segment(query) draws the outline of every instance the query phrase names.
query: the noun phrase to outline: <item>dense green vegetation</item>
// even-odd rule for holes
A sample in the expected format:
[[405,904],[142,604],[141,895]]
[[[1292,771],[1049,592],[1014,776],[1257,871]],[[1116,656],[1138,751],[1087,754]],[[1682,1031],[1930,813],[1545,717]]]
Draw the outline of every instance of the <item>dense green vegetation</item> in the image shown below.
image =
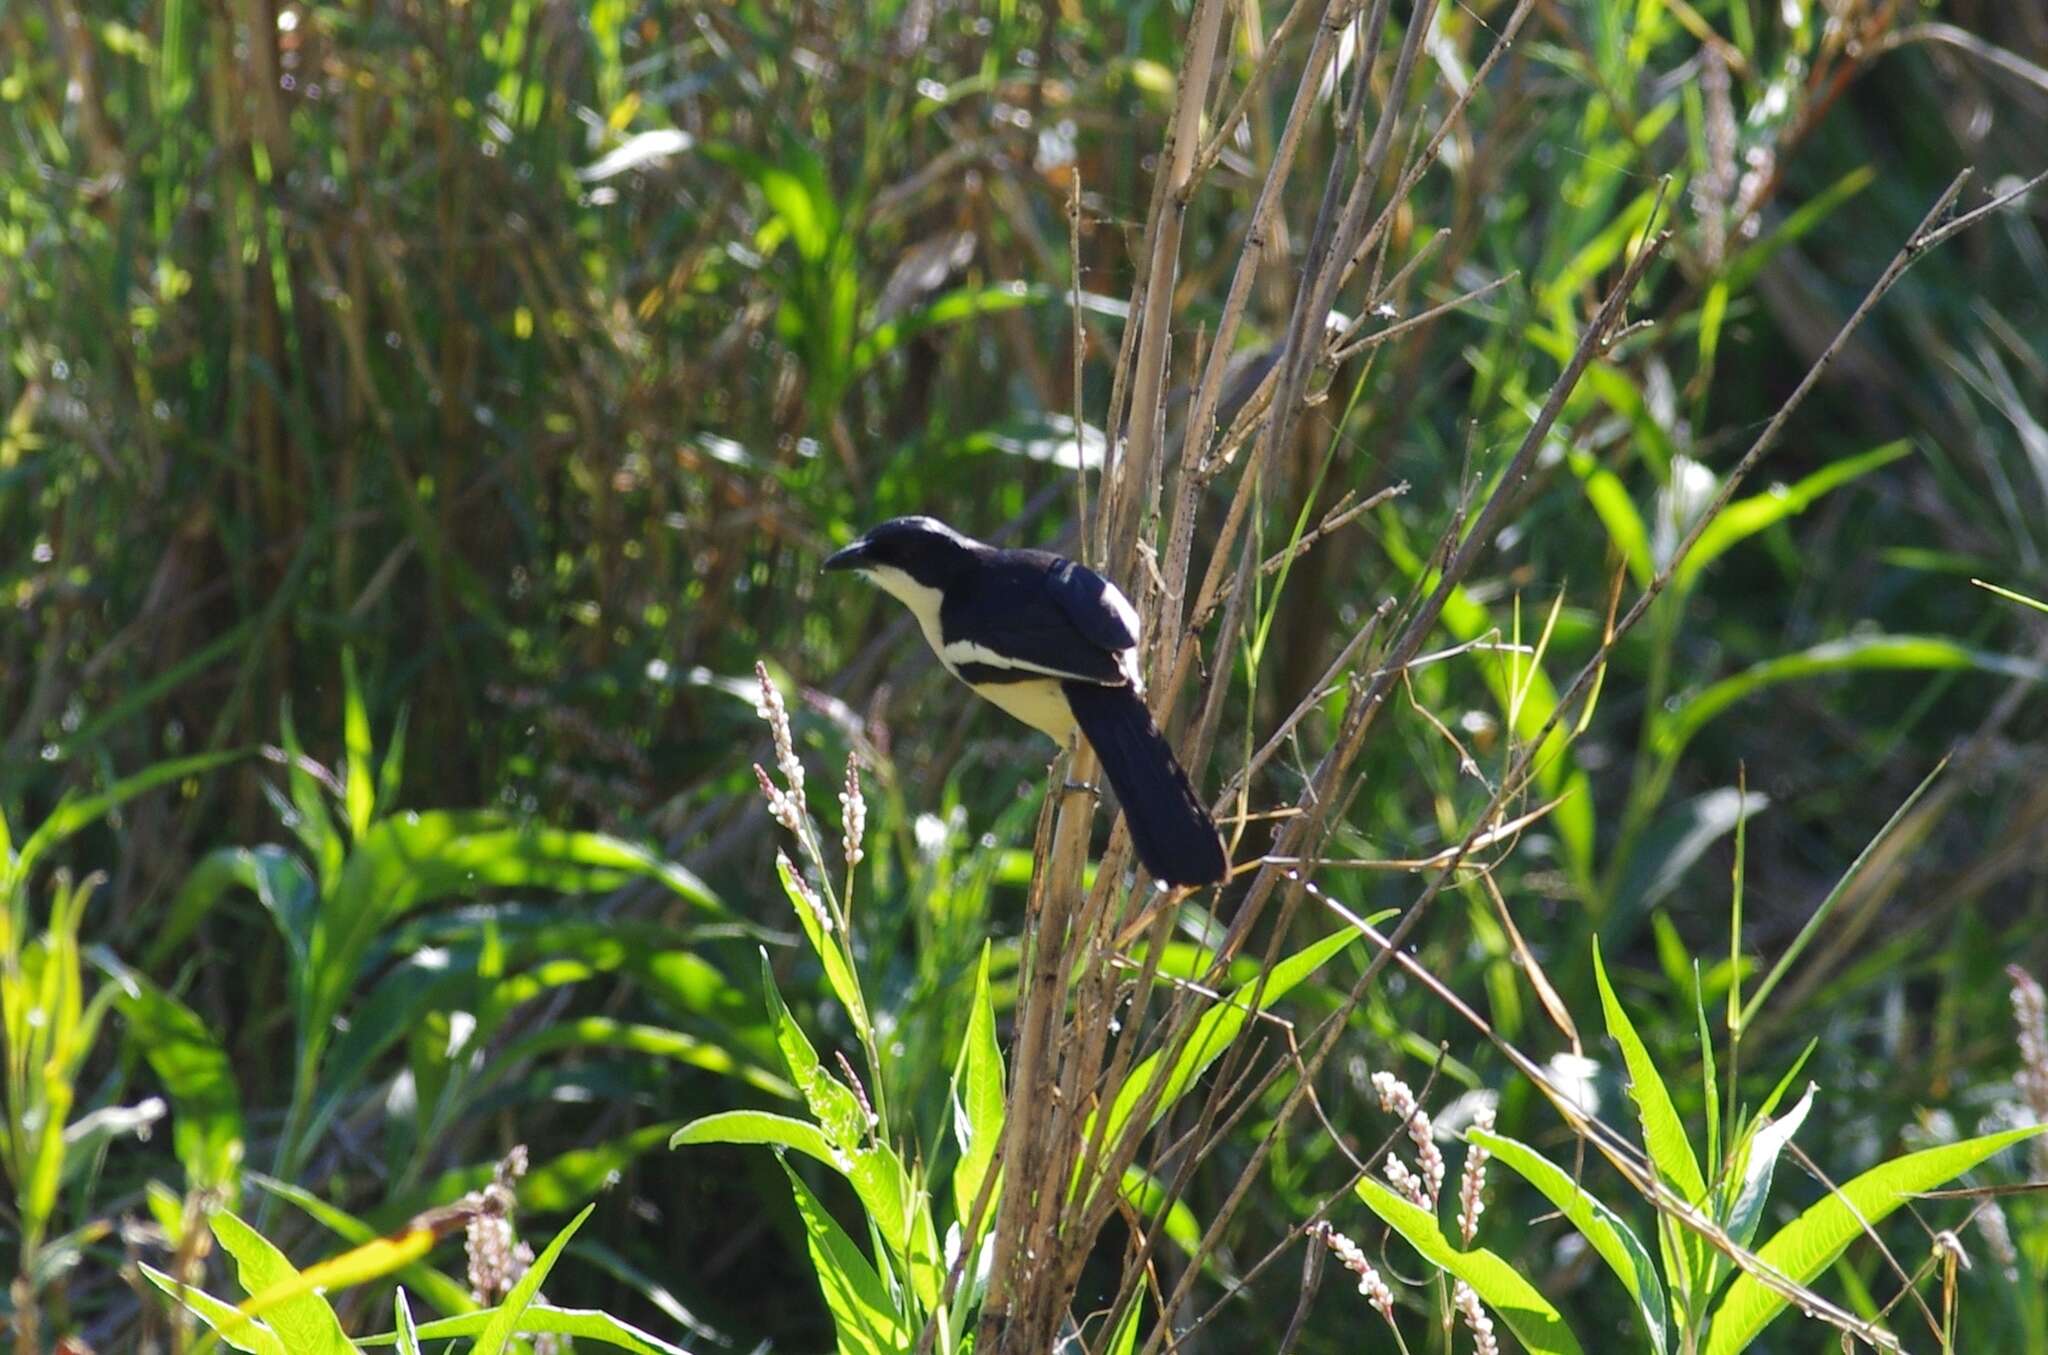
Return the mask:
[[[1074,969],[1072,1049],[1104,1030],[1124,1061],[1087,1083],[1074,1115],[1133,1130],[1130,1171],[1050,1173],[1081,1265],[1070,1309],[1087,1350],[1158,1350],[1161,1307],[1220,1350],[1396,1348],[1342,1267],[1373,1269],[1408,1351],[1472,1349],[1452,1276],[1526,1349],[1829,1350],[1887,1329],[1912,1349],[2048,1349],[2048,1201],[1920,1194],[2047,1177],[2048,1042],[2027,978],[2048,970],[2048,455],[2048,197],[2016,193],[2048,145],[2048,18],[1996,0],[1466,0],[569,4],[58,0],[0,15],[0,799],[0,1002],[7,1059],[0,1206],[5,1315],[19,1350],[342,1350],[394,1330],[403,1347],[494,1352],[551,1323],[583,1349],[913,1349],[959,1350],[984,1318],[956,1238],[1001,1251],[994,1135],[1049,1104],[1036,1085],[1003,1102],[1034,984],[1026,924],[1081,881],[1044,806],[1050,746],[952,685],[889,600],[815,567],[863,526],[902,512],[1090,557],[1199,650],[1168,691],[1205,792],[1232,795],[1238,880]],[[1184,211],[1154,193],[1204,21],[1221,35]],[[1376,1153],[1426,1160],[1387,1072],[1438,1122],[1450,1176],[1435,1214],[1382,1181]],[[1298,321],[1355,174],[1375,227],[1324,324]],[[1162,447],[1158,516],[1101,509],[1134,443]],[[1493,1152],[1483,1225],[1451,1203],[1472,1143]],[[1162,219],[1178,222],[1171,285],[1145,293]],[[755,663],[786,698],[791,742],[779,748]],[[1216,429],[1187,426],[1228,359]],[[753,766],[796,791],[777,824]],[[1100,813],[1089,859],[1123,860]],[[1290,388],[1289,334],[1315,342]]]

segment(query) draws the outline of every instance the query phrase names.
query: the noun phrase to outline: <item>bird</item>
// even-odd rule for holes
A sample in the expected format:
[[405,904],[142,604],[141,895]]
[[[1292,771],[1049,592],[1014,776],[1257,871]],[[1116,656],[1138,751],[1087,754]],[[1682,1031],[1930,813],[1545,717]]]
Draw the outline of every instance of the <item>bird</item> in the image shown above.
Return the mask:
[[823,562],[825,571],[851,571],[905,604],[943,667],[984,699],[1064,746],[1078,730],[1092,746],[1123,810],[1138,858],[1155,880],[1174,887],[1200,887],[1224,880],[1229,864],[1218,828],[1147,707],[1137,656],[1140,620],[1130,601],[1107,578],[1072,560],[1044,550],[996,548],[926,515],[883,521]]

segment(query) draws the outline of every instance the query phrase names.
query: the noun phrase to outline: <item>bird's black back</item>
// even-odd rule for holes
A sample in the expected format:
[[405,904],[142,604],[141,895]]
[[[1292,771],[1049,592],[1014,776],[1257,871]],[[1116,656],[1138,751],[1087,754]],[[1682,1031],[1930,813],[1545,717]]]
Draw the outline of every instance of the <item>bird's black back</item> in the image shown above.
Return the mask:
[[1043,550],[992,550],[982,559],[982,568],[969,572],[946,594],[940,621],[947,639],[969,641],[1045,670],[1102,684],[1123,685],[1128,679],[1117,655],[1135,645],[1138,639],[1110,597],[1110,584],[1098,574],[1077,563]]

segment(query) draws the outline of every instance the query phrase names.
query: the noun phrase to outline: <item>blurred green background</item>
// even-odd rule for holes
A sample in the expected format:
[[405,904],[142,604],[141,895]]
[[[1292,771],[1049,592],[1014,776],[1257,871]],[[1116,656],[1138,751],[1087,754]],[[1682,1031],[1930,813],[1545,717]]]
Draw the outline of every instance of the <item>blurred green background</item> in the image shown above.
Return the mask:
[[[0,797],[17,846],[75,796],[202,754],[85,822],[44,860],[106,877],[85,908],[86,988],[111,986],[115,956],[194,1017],[231,1090],[243,1167],[217,1171],[302,1262],[341,1243],[239,1175],[260,1168],[384,1228],[445,1199],[516,1142],[551,1170],[525,1203],[545,1220],[613,1181],[550,1288],[694,1344],[814,1349],[830,1343],[781,1175],[765,1152],[660,1148],[674,1124],[733,1104],[779,1104],[755,947],[821,1045],[846,1032],[789,928],[750,762],[768,759],[750,672],[757,657],[790,684],[815,787],[858,745],[873,767],[860,944],[903,1065],[897,1132],[935,1153],[963,992],[984,935],[1010,966],[1047,746],[949,686],[885,599],[816,575],[821,555],[876,519],[916,510],[1013,542],[1070,540],[1074,457],[1094,458],[1187,16],[1176,0],[830,4],[54,0],[0,11],[0,740]],[[1497,879],[1568,1006],[1592,1012],[1587,941],[1596,929],[1647,1034],[1686,1068],[1699,956],[1709,1008],[1728,982],[1730,833],[1749,785],[1744,946],[1772,955],[1942,755],[1959,758],[1752,1031],[1743,1067],[1768,1088],[1812,1035],[1826,1116],[1808,1150],[1837,1176],[1909,1142],[2011,1121],[2016,1060],[2002,966],[2048,967],[2048,728],[2040,695],[2048,620],[1969,581],[2048,596],[2048,214],[2036,194],[1922,260],[1841,355],[1745,496],[1746,527],[1622,645],[1591,726],[1542,784],[1574,799],[1505,855]],[[1446,618],[1443,644],[1557,622],[1545,666],[1561,682],[1598,644],[1614,577],[1643,582],[1958,169],[1975,167],[1964,207],[2041,169],[2048,128],[2048,17],[2034,4],[1868,0],[1559,0],[1543,3],[1397,221],[1390,268],[1445,234],[1403,290],[1403,316],[1512,274],[1505,287],[1342,366],[1281,461],[1255,530],[1277,551],[1301,518],[1405,480],[1408,493],[1334,533],[1288,572],[1259,645],[1237,655],[1221,747],[1257,746],[1382,598],[1406,595],[1437,536],[1513,446],[1659,193],[1676,236],[1633,309],[1648,320],[1581,384],[1506,534]],[[118,1226],[198,1183],[206,1149],[115,1131],[82,1156],[31,1230],[17,1204],[0,1241],[44,1268],[10,1301],[114,1350],[163,1319],[121,1266],[163,1244]],[[1415,859],[1457,840],[1523,722],[1492,662],[1474,656],[1423,667],[1369,748],[1341,840],[1359,857]],[[1293,76],[1266,92],[1188,210],[1173,369],[1185,381],[1226,286]],[[542,868],[517,855],[407,904],[404,834],[369,831],[406,810],[495,815],[427,824],[480,842],[502,822],[608,834],[649,856]],[[1558,1148],[1557,1131],[1449,1013],[1390,983],[1355,1018],[1361,1059],[1414,1063],[1448,1040],[1460,1082],[1503,1091],[1503,1128]],[[1559,1047],[1478,894],[1438,913],[1421,944],[1434,969],[1539,1055]],[[1240,342],[1251,358],[1280,336],[1333,133],[1313,127]],[[131,999],[78,1055],[74,1112],[135,1103],[166,1085]],[[2048,1219],[2033,1202],[2030,1255],[1978,1268],[1990,1350],[2042,1339]],[[391,853],[353,885],[375,926],[328,977],[294,949],[294,896],[333,898],[352,854]],[[1497,1202],[1488,1220],[1588,1331],[1626,1315],[1522,1208]],[[1472,0],[1440,15],[1416,119],[1433,129],[1509,6]],[[1275,1158],[1243,1243],[1286,1227],[1343,1178],[1311,1137]],[[1323,732],[1314,721],[1253,787],[1254,809],[1291,800]],[[1401,872],[1343,871],[1323,886],[1356,908],[1400,906],[1415,890]],[[1333,1072],[1325,1109],[1362,1144],[1385,1134],[1367,1088]],[[1216,1347],[1255,1348],[1294,1284],[1275,1272],[1271,1299],[1225,1312]],[[1252,3],[1233,16],[1232,79],[1253,68],[1286,7]],[[49,869],[12,881],[13,946],[46,924]],[[1332,1291],[1306,1348],[1333,1349],[1361,1315]],[[1781,1349],[1832,1348],[1822,1328],[1798,1328]],[[1074,389],[1075,294],[1090,347]]]

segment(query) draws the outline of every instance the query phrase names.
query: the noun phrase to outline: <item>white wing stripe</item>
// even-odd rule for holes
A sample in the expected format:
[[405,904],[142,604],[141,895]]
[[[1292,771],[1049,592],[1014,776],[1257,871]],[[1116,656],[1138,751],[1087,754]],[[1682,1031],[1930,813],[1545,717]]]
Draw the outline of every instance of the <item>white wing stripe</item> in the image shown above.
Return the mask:
[[1100,680],[1095,677],[1020,660],[1012,656],[1002,654],[974,641],[965,639],[946,642],[938,654],[950,670],[957,670],[960,665],[974,663],[1004,670],[1044,674],[1050,677],[1094,682]]

